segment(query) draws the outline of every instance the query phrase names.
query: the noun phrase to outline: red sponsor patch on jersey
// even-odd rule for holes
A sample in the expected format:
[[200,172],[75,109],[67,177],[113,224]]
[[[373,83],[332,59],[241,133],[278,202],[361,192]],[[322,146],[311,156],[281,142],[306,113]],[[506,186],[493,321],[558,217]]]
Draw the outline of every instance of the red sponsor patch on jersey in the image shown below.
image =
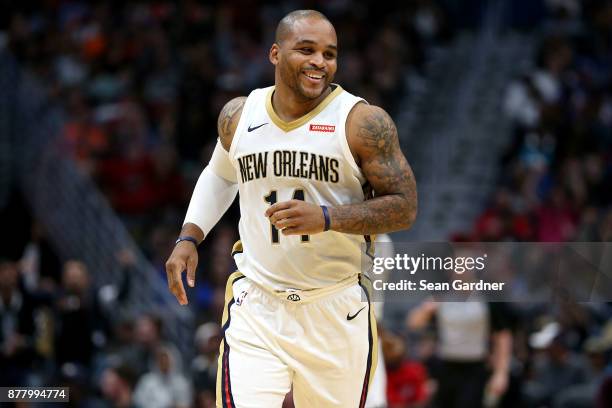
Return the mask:
[[334,132],[335,130],[335,125],[330,125],[314,124],[310,124],[309,129],[310,131],[323,132]]

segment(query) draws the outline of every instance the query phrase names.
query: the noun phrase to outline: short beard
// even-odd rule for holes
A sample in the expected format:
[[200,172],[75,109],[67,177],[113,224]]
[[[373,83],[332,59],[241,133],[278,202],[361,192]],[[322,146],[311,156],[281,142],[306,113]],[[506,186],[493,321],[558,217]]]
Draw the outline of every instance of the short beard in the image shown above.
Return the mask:
[[328,89],[329,83],[326,83],[322,90],[319,94],[314,96],[310,96],[309,94],[305,93],[299,82],[299,76],[302,75],[301,70],[296,78],[288,69],[282,69],[282,67],[279,71],[281,80],[303,101],[306,102],[314,100],[318,98]]

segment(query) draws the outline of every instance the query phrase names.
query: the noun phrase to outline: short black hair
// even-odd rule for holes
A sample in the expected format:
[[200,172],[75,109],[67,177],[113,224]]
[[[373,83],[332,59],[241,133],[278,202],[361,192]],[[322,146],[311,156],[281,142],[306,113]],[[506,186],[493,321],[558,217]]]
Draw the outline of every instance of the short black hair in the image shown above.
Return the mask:
[[331,23],[327,17],[322,13],[315,10],[307,9],[305,10],[296,10],[289,13],[282,18],[278,24],[276,29],[275,36],[275,42],[279,44],[287,37],[291,30],[291,28],[296,21],[306,18],[318,18]]

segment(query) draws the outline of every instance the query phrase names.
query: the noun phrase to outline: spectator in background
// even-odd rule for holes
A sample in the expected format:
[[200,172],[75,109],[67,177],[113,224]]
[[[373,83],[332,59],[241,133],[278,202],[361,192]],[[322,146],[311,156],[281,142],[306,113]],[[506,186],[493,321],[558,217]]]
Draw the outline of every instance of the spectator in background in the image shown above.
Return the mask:
[[71,362],[62,364],[61,371],[52,381],[48,386],[61,387],[66,387],[69,391],[69,399],[68,403],[61,403],[70,408],[99,408],[99,402],[94,393],[95,389],[90,381],[90,371],[84,367]]
[[110,339],[104,352],[96,363],[96,374],[110,367],[115,367],[124,364],[130,367],[134,372],[135,376],[139,374],[137,370],[142,365],[140,361],[141,355],[135,341],[135,318],[128,314],[116,318],[113,325]]
[[538,227],[536,233],[537,240],[541,242],[563,242],[571,240],[575,233],[576,229],[577,215],[568,200],[565,191],[559,187],[554,187],[551,192],[549,198],[537,209],[535,214]]
[[167,343],[163,337],[163,324],[160,317],[150,314],[145,314],[137,318],[135,325],[135,334],[134,334],[136,353],[137,361],[130,361],[130,365],[139,376],[154,369],[157,365],[157,352],[160,347],[164,347],[168,352],[172,354],[173,364],[178,370],[182,369],[182,362],[180,359],[180,355],[177,349],[174,345]]
[[107,159],[100,163],[97,175],[102,187],[107,193],[116,210],[123,214],[131,215],[145,214],[153,208],[160,213],[170,207],[175,207],[182,203],[186,198],[183,178],[178,169],[177,155],[175,149],[169,145],[161,145],[151,154],[132,142],[124,142],[128,144],[120,156]]
[[90,368],[94,354],[106,345],[108,330],[108,322],[100,308],[96,294],[91,285],[89,273],[85,264],[77,260],[70,260],[64,264],[61,291],[55,303],[56,309],[56,319],[55,356],[58,367],[64,372],[66,364],[74,365],[80,370],[86,371]]
[[103,397],[111,408],[136,408],[133,398],[133,392],[137,377],[131,368],[125,365],[118,365],[120,366],[107,368],[102,374],[100,382],[100,389]]
[[191,365],[191,376],[193,380],[195,395],[196,406],[199,408],[211,408],[215,407],[217,366],[219,354],[219,347],[221,339],[221,331],[219,325],[213,322],[201,324],[196,331],[195,336],[196,356]]
[[146,408],[186,408],[191,406],[192,391],[188,379],[177,369],[175,355],[169,348],[162,346],[156,349],[155,354],[155,365],[153,369],[141,377],[136,386],[134,393],[134,402],[137,407]]
[[[438,373],[431,373],[438,382],[434,405],[439,408],[453,408],[493,406],[484,404],[486,399],[492,404],[492,400],[499,401],[509,387],[510,365],[512,349],[512,333],[509,313],[498,303],[485,303],[481,301],[451,302],[438,302],[427,300],[411,311],[407,319],[408,328],[412,330],[421,330],[434,320],[438,335],[437,355],[441,362]],[[491,367],[487,366],[490,359]]]
[[612,348],[612,324],[608,323],[600,334],[591,336],[585,343],[582,351],[588,356],[588,367],[587,376],[584,382],[575,384],[560,392],[555,399],[555,408],[590,408],[596,406],[596,399],[599,389],[604,382],[606,377],[606,366],[609,361],[609,353]]
[[22,286],[17,265],[15,262],[5,259],[0,259],[0,384],[7,386],[27,386],[33,371],[33,366],[38,358],[35,346],[35,306],[32,299]]
[[430,392],[428,388],[428,377],[426,369],[420,362],[410,361],[406,359],[404,340],[388,331],[385,331],[381,337],[383,349],[384,363],[387,370],[387,392],[388,408],[414,408],[427,406],[430,396]]
[[217,225],[215,228],[214,242],[209,246],[207,256],[208,262],[208,266],[203,268],[207,271],[208,278],[215,288],[212,294],[212,297],[208,297],[199,299],[202,303],[207,302],[202,306],[206,306],[204,310],[208,310],[212,314],[209,318],[221,315],[223,309],[225,293],[222,283],[236,268],[233,258],[228,256],[231,252],[234,244],[238,239],[235,228],[225,224]]
[[590,378],[587,361],[584,357],[572,352],[569,346],[567,333],[563,332],[561,326],[557,323],[549,323],[530,337],[530,345],[536,352],[532,358],[533,362],[531,368],[530,379],[524,386],[524,403],[526,407],[534,408],[553,405],[557,396],[563,398],[562,391],[566,391],[572,386],[589,382]]
[[533,240],[534,232],[528,215],[525,210],[524,206],[513,197],[512,192],[505,188],[500,188],[494,195],[492,204],[478,217],[475,224],[474,239],[482,241],[491,242],[503,240],[507,237],[511,236],[518,240],[525,241]]
[[52,294],[56,290],[60,283],[61,277],[61,263],[51,245],[42,225],[35,221],[32,226],[32,230],[31,239],[24,249],[20,262],[24,285],[30,293]]
[[572,59],[572,50],[564,38],[552,37],[545,41],[540,51],[538,68],[524,77],[510,85],[505,96],[504,107],[507,113],[521,129],[536,130],[543,125],[553,124],[549,120],[557,117],[563,89],[563,76]]
[[175,230],[165,223],[161,223],[150,228],[148,235],[146,245],[144,249],[155,269],[159,272],[160,278],[165,278],[165,273],[164,266],[166,254],[171,252],[173,243],[171,238],[176,234]]
[[102,158],[109,153],[110,143],[109,137],[102,124],[95,120],[94,113],[86,101],[82,91],[78,89],[70,89],[67,93],[67,99],[66,108],[68,117],[63,126],[60,144],[66,155],[74,159],[82,170],[86,173],[90,174],[94,171],[98,160]]

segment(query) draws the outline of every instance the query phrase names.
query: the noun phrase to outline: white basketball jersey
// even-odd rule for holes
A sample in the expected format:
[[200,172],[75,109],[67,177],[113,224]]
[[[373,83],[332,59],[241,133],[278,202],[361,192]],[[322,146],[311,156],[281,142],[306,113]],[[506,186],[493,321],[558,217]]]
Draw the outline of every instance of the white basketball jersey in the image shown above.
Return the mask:
[[272,225],[264,213],[273,203],[296,199],[319,205],[335,206],[363,202],[365,179],[350,152],[345,133],[346,118],[354,105],[363,100],[334,85],[333,91],[313,110],[297,120],[285,122],[274,112],[271,100],[274,87],[254,90],[247,98],[229,152],[230,158],[236,170],[239,186],[241,218],[239,228],[243,251],[234,255],[239,270],[254,282],[274,290],[299,289],[303,290],[326,287],[355,276],[360,272],[362,250],[368,250],[371,244],[369,236],[346,234],[332,231],[300,236],[285,236]]

